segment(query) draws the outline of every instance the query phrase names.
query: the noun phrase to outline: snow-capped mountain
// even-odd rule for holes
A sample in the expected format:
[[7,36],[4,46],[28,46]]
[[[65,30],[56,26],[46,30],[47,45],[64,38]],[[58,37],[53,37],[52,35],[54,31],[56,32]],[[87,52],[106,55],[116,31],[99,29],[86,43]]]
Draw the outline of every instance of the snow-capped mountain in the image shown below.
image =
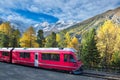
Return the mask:
[[45,32],[58,32],[71,26],[77,23],[78,22],[70,21],[65,21],[59,20],[59,21],[55,23],[51,23],[45,22],[33,25],[36,31],[41,29]]
[[50,30],[51,26],[48,22],[42,22],[44,23],[35,24],[32,26],[36,29],[34,30],[40,30],[40,29],[44,31]]

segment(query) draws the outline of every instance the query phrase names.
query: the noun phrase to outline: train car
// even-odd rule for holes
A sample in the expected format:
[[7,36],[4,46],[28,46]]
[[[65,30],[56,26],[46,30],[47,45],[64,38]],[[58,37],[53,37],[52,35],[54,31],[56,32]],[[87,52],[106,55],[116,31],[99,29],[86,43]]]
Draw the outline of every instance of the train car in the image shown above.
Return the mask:
[[9,62],[15,64],[19,64],[23,65],[32,66],[44,68],[51,69],[61,70],[68,71],[71,73],[78,74],[82,73],[82,68],[83,64],[82,61],[78,60],[77,55],[77,54],[76,50],[75,50],[71,48],[62,48],[64,49],[60,48],[0,48],[0,61]]
[[12,48],[0,48],[0,61],[7,62],[11,62],[12,58],[11,56],[11,52]]
[[52,69],[63,70],[68,71],[72,73],[77,74],[82,73],[82,67],[83,63],[79,60],[78,59],[76,55],[76,51],[74,49],[70,48],[65,48],[61,49],[57,48],[21,48],[23,49],[19,48],[15,48],[12,52],[12,63],[20,64],[25,65],[39,67],[50,69]]
[[28,49],[24,48],[15,48],[12,52],[12,63],[17,64],[25,65],[30,66],[34,66],[34,58],[35,60],[34,55],[36,51],[37,50],[28,50],[29,48]]

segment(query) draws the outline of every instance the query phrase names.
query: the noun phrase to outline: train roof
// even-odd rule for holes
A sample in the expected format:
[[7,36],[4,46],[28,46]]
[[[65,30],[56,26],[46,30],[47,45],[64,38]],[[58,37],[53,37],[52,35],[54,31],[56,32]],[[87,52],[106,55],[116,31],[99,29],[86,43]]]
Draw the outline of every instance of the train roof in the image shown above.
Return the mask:
[[78,51],[72,48],[16,48],[13,50],[47,50],[60,51],[69,51],[76,52]]
[[[16,50],[47,50],[60,51],[69,51],[76,52],[78,51],[73,48],[14,48],[15,51]],[[13,48],[0,48],[0,50],[5,51],[5,50],[8,51],[12,50]]]
[[0,48],[0,51],[9,51],[13,49],[14,48]]

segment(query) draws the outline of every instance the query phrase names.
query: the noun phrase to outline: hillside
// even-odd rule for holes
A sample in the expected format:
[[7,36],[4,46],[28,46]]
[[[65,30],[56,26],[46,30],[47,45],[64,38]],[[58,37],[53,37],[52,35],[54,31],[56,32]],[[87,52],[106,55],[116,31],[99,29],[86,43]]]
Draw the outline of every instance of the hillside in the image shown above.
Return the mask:
[[82,22],[78,23],[73,26],[72,26],[64,30],[68,32],[72,35],[77,36],[79,37],[81,33],[82,35],[83,33],[91,28],[96,28],[96,29],[103,24],[105,20],[111,20],[117,24],[120,25],[120,7],[117,8],[113,10],[109,10],[101,14],[97,15]]

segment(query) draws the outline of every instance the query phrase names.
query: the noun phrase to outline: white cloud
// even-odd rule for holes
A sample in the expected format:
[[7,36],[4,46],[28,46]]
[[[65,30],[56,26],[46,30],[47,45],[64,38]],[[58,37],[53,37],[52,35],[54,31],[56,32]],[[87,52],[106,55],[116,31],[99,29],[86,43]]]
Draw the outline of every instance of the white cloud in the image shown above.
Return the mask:
[[39,8],[34,5],[31,5],[29,9],[31,12],[39,12]]
[[1,16],[2,19],[12,22],[10,21],[17,21],[25,23],[26,25],[30,25],[32,22],[32,24],[37,23],[39,23],[31,19],[28,19],[16,13],[11,13],[13,14],[5,15]]
[[32,23],[30,22],[35,23],[36,23],[36,22],[30,19],[25,18],[19,15],[9,15],[8,17],[7,15],[7,20],[10,21],[14,20],[23,22],[24,20],[24,23]]
[[[62,20],[84,20],[91,17],[103,12],[107,10],[116,8],[116,7],[120,6],[120,4],[117,3],[120,3],[120,0],[0,0],[0,13],[3,13],[4,11],[4,14],[11,14],[10,10],[13,9],[21,9],[28,10],[32,12],[43,13],[45,13],[49,15],[53,15],[53,16],[57,17]],[[23,17],[19,16],[19,17],[16,16],[17,20],[18,19],[24,20],[25,19]],[[10,17],[11,16],[8,16],[8,20]],[[27,18],[28,22],[30,21]],[[9,13],[7,12],[8,10],[9,12]],[[20,19],[22,18],[23,18],[24,19]]]

